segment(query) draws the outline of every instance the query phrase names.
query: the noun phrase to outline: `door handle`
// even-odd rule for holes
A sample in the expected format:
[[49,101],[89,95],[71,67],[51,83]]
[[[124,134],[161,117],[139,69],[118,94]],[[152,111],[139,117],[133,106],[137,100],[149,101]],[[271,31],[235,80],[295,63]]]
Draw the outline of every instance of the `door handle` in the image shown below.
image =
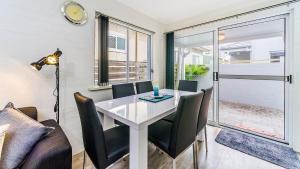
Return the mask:
[[213,72],[213,81],[219,81],[219,76],[218,72]]
[[291,75],[287,76],[286,77],[286,81],[290,83],[291,85],[293,81],[293,76]]

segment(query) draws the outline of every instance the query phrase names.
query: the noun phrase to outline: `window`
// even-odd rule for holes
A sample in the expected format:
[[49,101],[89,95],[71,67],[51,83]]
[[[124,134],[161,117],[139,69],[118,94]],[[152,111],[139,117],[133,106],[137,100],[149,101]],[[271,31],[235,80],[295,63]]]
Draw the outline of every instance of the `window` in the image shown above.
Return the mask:
[[127,42],[126,44],[126,39],[125,35],[116,35],[116,33],[112,32],[110,32],[109,39],[109,51],[122,52],[126,53],[126,48]]
[[111,36],[110,34],[109,39],[109,48],[112,49],[116,49],[116,37],[115,36]]
[[126,38],[117,37],[117,49],[120,50],[125,50],[125,44],[126,46],[125,42],[126,44],[125,39]]
[[[109,21],[108,42],[108,75],[110,84],[114,84],[132,82],[140,81],[151,80],[151,60],[152,52],[151,41],[152,33],[139,30],[123,24],[111,20]],[[95,58],[95,84],[98,84],[98,75],[99,71],[98,66],[98,55]],[[97,29],[99,34],[98,27]]]

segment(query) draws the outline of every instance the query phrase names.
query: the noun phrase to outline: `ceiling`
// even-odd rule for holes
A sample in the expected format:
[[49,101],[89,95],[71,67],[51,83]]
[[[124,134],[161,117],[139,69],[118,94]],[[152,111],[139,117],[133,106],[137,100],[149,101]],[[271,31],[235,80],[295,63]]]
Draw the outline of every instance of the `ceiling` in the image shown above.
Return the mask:
[[116,0],[119,2],[139,12],[144,14],[163,24],[170,24],[174,23],[190,18],[203,15],[207,17],[212,14],[218,13],[222,13],[224,11],[233,11],[239,9],[244,9],[246,10],[259,8],[275,4],[282,2],[289,1],[287,0]]

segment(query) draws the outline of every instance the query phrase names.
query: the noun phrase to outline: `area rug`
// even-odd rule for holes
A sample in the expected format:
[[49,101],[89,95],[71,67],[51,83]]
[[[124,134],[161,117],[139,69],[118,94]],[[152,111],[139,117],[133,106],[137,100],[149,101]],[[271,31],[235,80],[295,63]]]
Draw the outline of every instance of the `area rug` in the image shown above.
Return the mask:
[[218,143],[247,154],[264,160],[280,166],[289,169],[300,169],[300,162],[298,158],[297,153],[290,148],[281,144],[265,140],[261,138],[256,137],[237,131],[229,129],[222,129],[217,136],[215,140]]

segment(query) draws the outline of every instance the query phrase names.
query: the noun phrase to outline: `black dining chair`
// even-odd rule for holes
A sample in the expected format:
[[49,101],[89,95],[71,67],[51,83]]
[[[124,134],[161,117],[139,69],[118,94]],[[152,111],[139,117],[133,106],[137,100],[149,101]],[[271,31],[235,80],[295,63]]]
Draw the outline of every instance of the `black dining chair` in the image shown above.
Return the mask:
[[[83,140],[85,151],[90,158],[94,166],[98,169],[104,169],[106,168],[128,153],[129,151],[129,128],[126,126],[120,126],[104,131],[96,110],[93,100],[80,94],[79,92],[73,94],[74,95],[80,117],[82,129]],[[85,162],[85,152],[84,154],[84,164]]]
[[193,92],[197,92],[198,82],[196,81],[184,80],[180,80],[179,83],[178,90],[185,91]]
[[[176,158],[183,152],[193,144],[193,151],[195,155],[195,147],[196,149],[195,141],[197,126],[198,116],[202,100],[203,94],[202,92],[198,93],[189,95],[181,96],[178,105],[174,122],[172,123],[162,120],[159,121],[149,126],[149,135],[148,137],[151,142],[170,156],[173,160],[173,168],[176,168]],[[196,168],[196,158],[194,155],[194,168]]]
[[[179,82],[178,90],[192,92],[197,92],[198,83],[197,81],[181,80]],[[168,116],[162,119],[168,121],[173,122],[173,121],[175,117],[175,113],[173,113]]]
[[135,83],[136,87],[137,94],[139,94],[153,91],[153,86],[151,81],[144,81],[142,82],[137,82]]
[[[135,95],[135,92],[133,83],[123,83],[125,84],[120,84],[112,85],[112,91],[113,99],[114,99],[130,96]],[[114,120],[114,123],[118,125],[126,125],[117,120]]]
[[133,83],[126,83],[122,84],[112,85],[112,89],[113,99],[115,99],[128,96],[135,95],[135,92]]
[[211,88],[203,89],[202,90],[202,91],[204,94],[202,101],[198,118],[197,133],[197,134],[202,130],[204,129],[205,138],[206,152],[208,151],[207,138],[207,131],[206,127],[208,119],[208,112],[211,98],[213,90],[213,87],[209,87]]

